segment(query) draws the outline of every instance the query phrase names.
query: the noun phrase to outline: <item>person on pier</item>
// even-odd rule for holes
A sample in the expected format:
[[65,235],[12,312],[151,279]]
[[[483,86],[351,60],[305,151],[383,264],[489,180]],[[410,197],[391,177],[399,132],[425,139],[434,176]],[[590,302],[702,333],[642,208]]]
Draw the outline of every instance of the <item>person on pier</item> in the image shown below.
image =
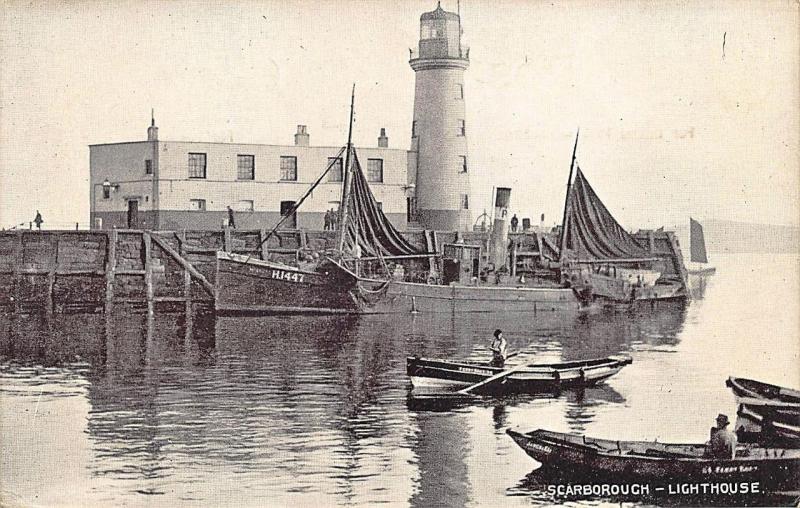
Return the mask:
[[494,367],[503,367],[507,356],[507,342],[503,335],[502,330],[496,328],[490,348],[493,355],[490,365]]

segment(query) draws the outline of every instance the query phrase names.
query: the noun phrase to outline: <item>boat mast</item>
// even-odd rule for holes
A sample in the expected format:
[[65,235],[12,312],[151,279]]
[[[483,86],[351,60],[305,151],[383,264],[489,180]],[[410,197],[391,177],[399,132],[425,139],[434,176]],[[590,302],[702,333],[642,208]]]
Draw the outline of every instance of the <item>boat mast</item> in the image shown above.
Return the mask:
[[566,244],[566,238],[568,214],[568,209],[570,202],[571,187],[572,179],[576,158],[576,154],[579,135],[579,129],[578,129],[573,151],[568,179],[562,223],[559,252],[559,261],[563,260]]
[[348,212],[348,205],[350,193],[350,189],[352,182],[351,165],[352,136],[354,112],[354,98],[355,84],[353,84],[351,97],[351,101],[347,147],[342,193],[338,222],[338,237],[337,248],[340,254],[342,254],[346,232],[345,228]]

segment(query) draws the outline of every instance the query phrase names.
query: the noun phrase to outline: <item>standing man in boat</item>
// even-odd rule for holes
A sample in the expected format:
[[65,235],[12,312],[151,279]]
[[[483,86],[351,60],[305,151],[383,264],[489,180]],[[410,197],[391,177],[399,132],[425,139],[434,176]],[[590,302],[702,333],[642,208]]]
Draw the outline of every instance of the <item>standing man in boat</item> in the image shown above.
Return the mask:
[[719,414],[716,419],[716,427],[711,429],[711,436],[706,453],[710,457],[722,459],[731,459],[735,458],[737,442],[737,438],[735,434],[727,428],[730,422],[727,416],[723,414]]
[[503,335],[502,330],[496,329],[494,333],[494,338],[490,347],[493,357],[490,365],[494,367],[503,367],[507,356],[507,342]]

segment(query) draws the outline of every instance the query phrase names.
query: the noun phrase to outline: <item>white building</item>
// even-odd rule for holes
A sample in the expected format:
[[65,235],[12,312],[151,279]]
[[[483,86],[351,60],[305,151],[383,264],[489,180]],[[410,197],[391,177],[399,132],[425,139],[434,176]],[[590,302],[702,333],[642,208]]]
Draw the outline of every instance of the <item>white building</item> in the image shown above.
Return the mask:
[[[148,130],[147,141],[90,145],[91,228],[196,229],[219,229],[228,218],[228,207],[234,210],[236,226],[243,229],[271,229],[305,193],[337,154],[340,147],[312,147],[305,126],[298,126],[294,145],[272,145],[167,141],[159,139],[154,120]],[[419,45],[409,62],[416,75],[411,150],[388,148],[388,139],[382,129],[375,148],[357,148],[361,164],[376,198],[386,215],[398,229],[406,229],[410,223],[426,229],[465,230],[471,227],[469,174],[465,114],[464,73],[469,64],[468,50],[460,44],[461,23],[457,14],[446,12],[439,5],[435,10],[421,15]],[[286,228],[324,229],[325,211],[337,208],[341,197],[341,161],[294,215],[284,222]]]
[[[274,145],[167,141],[158,139],[158,129],[153,124],[148,130],[148,141],[90,145],[90,166],[92,201],[91,212],[92,227],[96,229],[118,227],[171,230],[184,229],[219,229],[228,218],[228,207],[233,209],[237,227],[245,229],[272,228],[308,190],[338,154],[341,147],[311,147],[305,126],[299,125],[294,145]],[[375,196],[389,219],[400,229],[406,229],[408,151],[388,148],[386,135],[379,137],[380,146],[373,148],[357,148],[359,159]],[[336,161],[326,177],[307,199],[296,215],[284,222],[286,228],[323,229],[325,211],[338,206],[342,194],[342,159]]]

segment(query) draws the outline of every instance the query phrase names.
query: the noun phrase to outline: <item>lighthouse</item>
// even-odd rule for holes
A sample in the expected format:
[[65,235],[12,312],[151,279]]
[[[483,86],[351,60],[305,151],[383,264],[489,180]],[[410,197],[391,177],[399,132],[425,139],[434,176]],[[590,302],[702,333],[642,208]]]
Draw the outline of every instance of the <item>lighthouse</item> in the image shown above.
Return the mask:
[[442,10],[440,3],[434,11],[423,13],[420,18],[420,38],[417,52],[411,51],[410,67],[415,71],[415,88],[410,163],[416,193],[409,203],[409,210],[422,228],[437,230],[465,230],[471,227],[471,207],[469,177],[470,169],[467,153],[467,128],[465,113],[464,74],[469,65],[468,50],[461,44],[461,22],[458,14]]

